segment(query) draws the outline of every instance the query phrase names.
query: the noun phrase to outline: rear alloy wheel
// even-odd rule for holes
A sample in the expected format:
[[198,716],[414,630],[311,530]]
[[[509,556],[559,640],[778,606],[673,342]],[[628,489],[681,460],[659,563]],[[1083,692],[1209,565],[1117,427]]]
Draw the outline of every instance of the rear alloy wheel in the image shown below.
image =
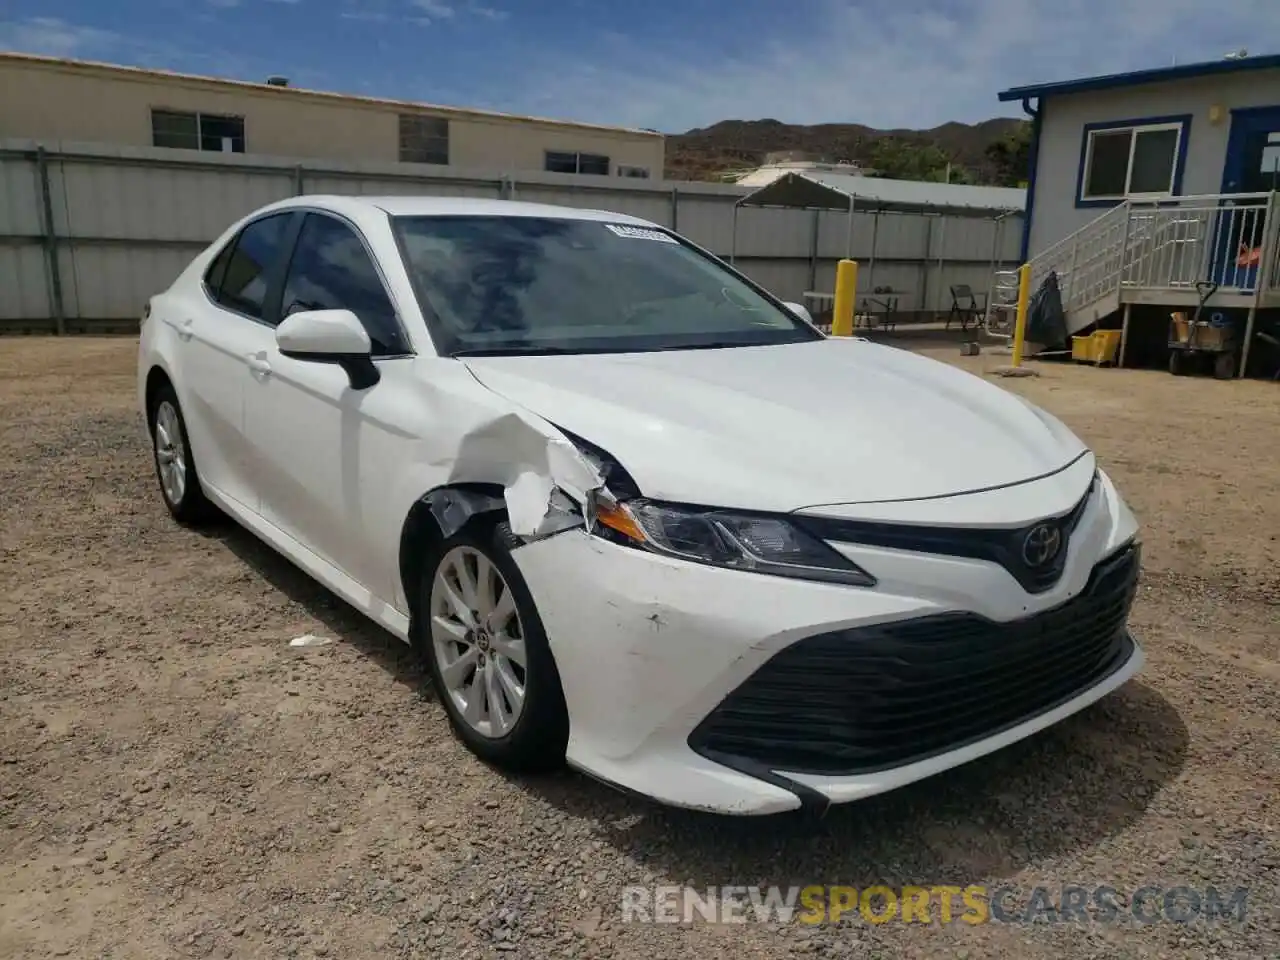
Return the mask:
[[505,523],[500,523],[486,537],[483,530],[464,532],[443,543],[433,568],[427,572],[423,583],[425,622],[421,630],[437,692],[457,734],[477,756],[496,765],[519,770],[547,770],[562,764],[569,726],[558,674],[534,602],[508,550],[515,541]]
[[180,522],[189,524],[209,520],[217,511],[204,495],[190,448],[184,421],[175,393],[169,385],[160,389],[152,405],[150,426],[157,477],[165,503],[173,517]]

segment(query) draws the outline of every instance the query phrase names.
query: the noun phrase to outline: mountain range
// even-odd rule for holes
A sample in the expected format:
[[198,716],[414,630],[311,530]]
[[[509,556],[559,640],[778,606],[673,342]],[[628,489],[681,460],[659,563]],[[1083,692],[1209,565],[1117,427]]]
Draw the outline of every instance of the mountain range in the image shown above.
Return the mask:
[[874,168],[878,141],[889,138],[908,148],[936,148],[952,163],[964,168],[974,182],[993,183],[999,180],[998,166],[991,157],[988,148],[1025,130],[1027,121],[1010,118],[996,118],[973,124],[951,122],[925,130],[897,129],[881,130],[854,123],[831,123],[806,126],[789,124],[773,119],[729,120],[667,137],[666,174],[669,179],[698,180],[721,180],[729,172],[753,168],[763,163],[767,154],[782,152],[800,152],[813,159],[829,162],[850,162]]

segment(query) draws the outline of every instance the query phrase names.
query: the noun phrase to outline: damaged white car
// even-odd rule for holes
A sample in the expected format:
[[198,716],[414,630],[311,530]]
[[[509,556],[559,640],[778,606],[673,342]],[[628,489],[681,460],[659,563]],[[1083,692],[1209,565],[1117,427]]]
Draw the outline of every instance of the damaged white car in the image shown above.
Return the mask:
[[223,511],[426,657],[454,730],[480,758],[515,769],[544,769],[564,763],[669,804],[752,815],[851,801],[929,776],[1033,734],[1094,702],[1138,672],[1143,658],[1126,625],[1140,566],[1135,520],[1091,453],[1058,420],[985,380],[903,350],[820,334],[803,315],[668,229],[622,215],[500,201],[307,196],[271,205],[235,224],[148,305],[141,331],[138,382],[165,504],[184,523]]

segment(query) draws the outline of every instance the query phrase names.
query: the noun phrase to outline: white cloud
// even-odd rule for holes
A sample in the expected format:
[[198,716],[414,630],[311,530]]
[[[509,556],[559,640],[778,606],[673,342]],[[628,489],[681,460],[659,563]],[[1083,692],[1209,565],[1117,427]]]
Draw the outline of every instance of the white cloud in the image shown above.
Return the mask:
[[684,50],[672,52],[612,34],[588,50],[538,50],[481,95],[488,107],[679,131],[729,118],[754,119],[769,117],[792,122],[858,122],[879,127],[927,127],[951,120],[972,121],[1020,113],[1016,104],[998,104],[995,93],[1011,86],[1136,69],[1215,58],[1246,43],[1256,54],[1280,48],[1280,18],[1275,16],[1275,0],[1236,0],[1218,5],[1201,0],[932,0],[931,10],[891,0],[822,0],[821,31],[802,21],[759,34],[742,56],[717,59],[691,37]]
[[0,49],[52,56],[121,63],[204,75],[242,78],[285,73],[302,82],[323,85],[329,77],[329,72],[308,69],[294,62],[282,62],[274,55],[270,60],[245,54],[241,49],[224,49],[216,46],[174,43],[133,32],[116,32],[91,26],[72,24],[53,18],[38,17],[15,21],[0,21]]
[[411,0],[412,5],[424,13],[427,19],[452,19],[456,13],[455,7],[445,0]]
[[452,20],[464,17],[476,17],[493,21],[506,20],[506,12],[483,4],[475,0],[460,0],[456,2],[449,0],[410,0],[410,5],[420,11],[422,15],[411,19],[423,25],[442,20]]
[[473,2],[468,2],[466,9],[467,13],[492,21],[501,21],[506,19],[508,15],[505,11],[483,5]]
[[123,39],[120,35],[107,30],[81,25],[71,24],[56,18],[37,17],[19,21],[0,21],[0,48],[41,54],[58,57],[81,57],[99,52],[118,45]]

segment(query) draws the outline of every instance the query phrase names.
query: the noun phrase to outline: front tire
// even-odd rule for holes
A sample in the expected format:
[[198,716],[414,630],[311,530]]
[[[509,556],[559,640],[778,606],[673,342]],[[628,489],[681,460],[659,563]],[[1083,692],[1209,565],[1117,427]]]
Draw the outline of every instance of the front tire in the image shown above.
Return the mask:
[[543,772],[563,766],[568,734],[568,717],[558,673],[534,600],[509,551],[518,543],[505,522],[491,525],[477,521],[441,544],[425,567],[419,590],[417,637],[426,655],[435,687],[456,734],[477,757],[504,769],[523,772]]
[[217,511],[204,494],[191,450],[184,419],[175,393],[171,385],[165,384],[157,391],[149,412],[149,425],[153,443],[153,457],[163,500],[173,517],[181,523],[191,525],[207,522],[217,515]]

